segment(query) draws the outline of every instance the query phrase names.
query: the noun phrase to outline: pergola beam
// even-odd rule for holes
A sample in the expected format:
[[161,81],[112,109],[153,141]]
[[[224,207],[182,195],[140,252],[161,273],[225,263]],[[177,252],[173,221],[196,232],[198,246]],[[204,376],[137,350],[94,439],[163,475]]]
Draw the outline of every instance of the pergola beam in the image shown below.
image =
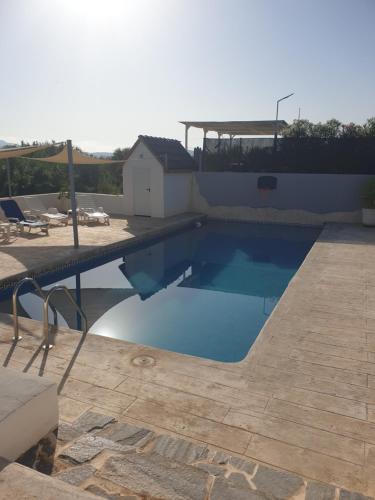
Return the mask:
[[263,120],[261,121],[223,121],[219,122],[215,121],[210,121],[200,122],[196,121],[192,122],[185,121],[179,122],[185,125],[185,135],[188,128],[193,127],[201,129],[206,132],[215,132],[218,134],[226,134],[234,136],[241,135],[268,135],[273,136],[275,131],[276,125],[278,130],[281,131],[288,124],[283,120]]

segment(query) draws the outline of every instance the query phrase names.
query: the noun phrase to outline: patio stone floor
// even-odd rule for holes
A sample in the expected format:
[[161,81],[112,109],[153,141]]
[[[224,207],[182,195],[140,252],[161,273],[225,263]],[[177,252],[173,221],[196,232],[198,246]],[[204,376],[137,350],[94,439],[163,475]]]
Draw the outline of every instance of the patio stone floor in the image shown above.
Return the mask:
[[[0,316],[0,355],[2,365],[48,377],[58,383],[60,404],[60,428],[67,438],[60,446],[56,474],[61,474],[69,462],[80,463],[71,447],[88,429],[74,433],[78,421],[90,412],[105,415],[103,430],[124,423],[141,428],[144,437],[149,430],[157,436],[172,436],[208,449],[212,460],[217,451],[272,470],[280,470],[302,478],[303,486],[291,495],[274,498],[305,498],[308,483],[316,481],[371,496],[375,493],[375,230],[353,225],[327,225],[262,330],[247,357],[240,363],[221,363],[88,334],[84,339],[80,333],[61,328],[55,338],[55,347],[47,353],[41,350],[41,324],[31,320],[20,320],[23,339],[17,346],[12,343],[11,317],[5,314]],[[88,461],[97,471],[90,470],[98,479],[138,492],[112,476],[125,466],[117,457],[123,452],[108,444]],[[129,450],[128,469],[138,473],[143,466],[141,454],[149,451],[145,442],[145,450]],[[209,472],[221,492],[228,488],[228,494],[210,498],[241,498],[230,493],[231,485],[223,485],[221,477]],[[335,498],[360,498],[346,492],[335,490]],[[254,491],[243,498],[262,498]],[[231,473],[230,483],[243,480]]]

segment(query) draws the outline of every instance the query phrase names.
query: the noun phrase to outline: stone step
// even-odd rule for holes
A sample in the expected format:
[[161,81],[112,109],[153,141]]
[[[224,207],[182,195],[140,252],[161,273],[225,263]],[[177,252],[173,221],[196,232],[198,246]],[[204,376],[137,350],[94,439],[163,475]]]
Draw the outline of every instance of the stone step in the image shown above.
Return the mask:
[[196,443],[170,435],[157,434],[148,429],[135,426],[123,421],[117,423],[114,418],[91,411],[88,411],[72,423],[62,425],[59,437],[61,446],[57,463],[60,470],[55,477],[69,483],[108,499],[131,499],[156,498],[160,500],[285,500],[289,499],[310,500],[375,500],[360,494],[349,492],[339,487],[310,480],[289,472],[279,470],[221,451],[210,449],[207,445]]

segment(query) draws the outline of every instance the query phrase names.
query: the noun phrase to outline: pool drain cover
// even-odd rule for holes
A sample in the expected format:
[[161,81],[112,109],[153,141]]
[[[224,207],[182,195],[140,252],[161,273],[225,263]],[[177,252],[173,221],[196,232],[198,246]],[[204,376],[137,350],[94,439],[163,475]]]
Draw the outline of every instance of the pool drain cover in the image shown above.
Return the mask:
[[147,367],[152,366],[155,364],[155,360],[153,357],[144,355],[145,356],[138,356],[132,359],[132,363],[137,366]]

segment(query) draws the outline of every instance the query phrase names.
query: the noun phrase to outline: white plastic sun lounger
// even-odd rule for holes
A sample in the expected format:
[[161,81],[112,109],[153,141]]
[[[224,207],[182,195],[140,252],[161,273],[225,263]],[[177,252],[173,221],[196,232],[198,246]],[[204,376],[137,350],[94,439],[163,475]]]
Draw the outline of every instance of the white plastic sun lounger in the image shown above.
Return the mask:
[[53,222],[61,223],[67,225],[68,223],[68,215],[59,212],[56,208],[52,207],[47,209],[39,198],[31,196],[25,196],[24,199],[29,209],[29,210],[24,212],[26,213],[28,212],[39,217],[42,221],[43,220],[50,222],[55,221]]
[[95,202],[94,197],[89,193],[87,194],[77,194],[77,202],[78,212],[81,219],[85,222],[103,222],[108,225],[110,224],[110,216],[104,211],[103,207],[98,207]]
[[104,212],[101,206],[97,210],[90,208],[79,208],[79,214],[83,221],[86,222],[102,222],[108,225],[110,224],[110,220],[109,215]]

